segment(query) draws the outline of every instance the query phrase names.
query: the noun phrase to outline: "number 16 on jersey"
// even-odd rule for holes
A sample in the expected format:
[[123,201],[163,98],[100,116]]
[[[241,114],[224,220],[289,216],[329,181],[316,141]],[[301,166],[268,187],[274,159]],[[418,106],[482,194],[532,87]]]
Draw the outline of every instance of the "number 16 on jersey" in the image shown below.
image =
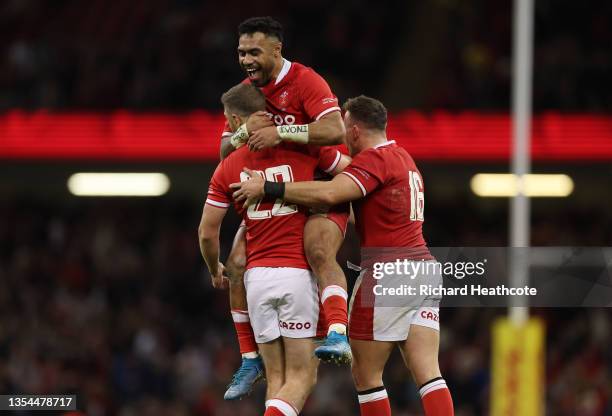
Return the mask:
[[413,221],[424,221],[424,200],[423,183],[421,178],[418,172],[414,171],[409,171],[409,178],[411,198],[410,219]]

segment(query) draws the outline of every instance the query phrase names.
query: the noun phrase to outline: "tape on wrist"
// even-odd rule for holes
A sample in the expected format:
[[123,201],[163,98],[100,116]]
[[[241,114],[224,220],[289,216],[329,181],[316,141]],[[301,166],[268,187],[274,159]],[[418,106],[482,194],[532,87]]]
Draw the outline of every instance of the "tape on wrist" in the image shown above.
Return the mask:
[[309,128],[308,124],[304,124],[300,125],[283,125],[276,127],[280,138],[285,141],[291,141],[297,143],[303,144],[307,144],[309,140]]
[[245,123],[240,126],[232,135],[230,139],[230,141],[233,147],[237,149],[243,145],[247,142],[249,136],[247,128]]

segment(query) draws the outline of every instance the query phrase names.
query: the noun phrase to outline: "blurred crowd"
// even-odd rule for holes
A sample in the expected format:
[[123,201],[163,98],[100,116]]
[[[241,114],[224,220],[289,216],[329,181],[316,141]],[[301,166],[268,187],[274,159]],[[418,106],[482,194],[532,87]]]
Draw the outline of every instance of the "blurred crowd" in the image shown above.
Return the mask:
[[[454,0],[423,2],[384,1],[380,2],[354,1],[331,2],[319,0],[299,1],[261,0],[257,2],[176,0],[87,1],[69,0],[6,0],[0,4],[0,108],[81,110],[109,110],[117,108],[178,111],[196,108],[219,109],[219,95],[244,77],[238,66],[236,52],[238,23],[249,16],[268,14],[280,20],[286,28],[285,56],[313,67],[325,77],[342,100],[364,92],[387,101],[387,96],[416,65],[406,54],[420,60],[417,77],[427,77],[423,91],[402,90],[399,99],[390,100],[395,110],[410,106],[423,109],[508,109],[510,101],[512,17],[512,1],[492,2],[484,0],[465,2]],[[604,0],[591,0],[587,6],[570,1],[537,0],[536,7],[534,106],[536,110],[558,109],[569,111],[611,111],[612,55],[608,52],[611,36],[612,3]]]
[[[213,290],[198,250],[196,229],[200,214],[199,204],[170,200],[131,200],[82,200],[59,203],[33,200],[0,204],[0,393],[78,393],[80,409],[90,416],[254,416],[262,415],[263,382],[251,397],[235,404],[222,401],[223,390],[240,361],[228,308],[227,293]],[[547,414],[558,416],[612,416],[612,338],[612,312],[608,309],[545,309],[535,312],[547,322],[546,380]],[[474,416],[487,414],[490,379],[490,323],[505,311],[493,309],[443,309],[442,316],[441,367],[453,394],[457,416]],[[357,401],[348,369],[322,365],[318,384],[303,413],[312,416],[346,416],[358,414]],[[418,393],[402,363],[398,353],[387,368],[386,381],[396,416],[422,415]],[[503,236],[502,225],[476,224],[471,236],[462,233],[462,223],[450,221],[444,228],[426,227],[429,240],[439,245],[468,245],[480,233],[484,236],[494,228]],[[233,215],[225,221],[222,236],[223,254],[227,253],[238,221]],[[340,256],[355,261],[356,236],[349,234],[349,243]],[[446,213],[432,208],[427,217],[432,224]],[[611,245],[609,240],[592,241],[592,244]]]
[[[612,37],[612,3],[602,0],[590,1],[587,8],[570,1],[536,0],[535,7],[533,62],[533,106],[536,111],[555,109],[566,111],[612,111],[612,56],[609,52],[608,42]],[[467,2],[455,1],[435,2],[447,8],[446,19],[439,30],[441,39],[437,44],[446,51],[431,65],[432,77],[436,82],[431,84],[431,92],[423,99],[423,105],[429,108],[473,109],[508,109],[511,99],[513,21],[513,1],[507,0],[494,2],[479,0]]]
[[[10,0],[0,4],[0,23],[4,28],[0,45],[0,108],[107,109],[117,108],[182,110],[196,108],[218,109],[220,94],[245,77],[237,62],[237,25],[247,17],[270,13],[284,24],[286,34],[285,49],[288,58],[306,63],[331,76],[355,78],[348,82],[355,87],[372,76],[380,62],[388,34],[393,27],[387,24],[393,17],[394,8],[400,1],[390,2],[388,6],[367,5],[362,1],[335,6],[320,0],[308,2],[266,0],[251,4],[235,0],[207,2],[192,0],[136,0],[125,2],[98,0],[87,2],[71,0]],[[351,42],[357,42],[359,47],[351,51]]]

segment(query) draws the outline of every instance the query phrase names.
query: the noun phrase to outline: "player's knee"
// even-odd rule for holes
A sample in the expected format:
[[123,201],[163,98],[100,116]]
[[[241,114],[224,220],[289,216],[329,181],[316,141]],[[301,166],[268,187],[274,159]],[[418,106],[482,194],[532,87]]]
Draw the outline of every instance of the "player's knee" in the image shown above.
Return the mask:
[[309,244],[305,249],[306,255],[309,263],[311,267],[315,272],[326,267],[328,263],[335,262],[335,254],[327,247],[322,243],[316,242],[318,243]]

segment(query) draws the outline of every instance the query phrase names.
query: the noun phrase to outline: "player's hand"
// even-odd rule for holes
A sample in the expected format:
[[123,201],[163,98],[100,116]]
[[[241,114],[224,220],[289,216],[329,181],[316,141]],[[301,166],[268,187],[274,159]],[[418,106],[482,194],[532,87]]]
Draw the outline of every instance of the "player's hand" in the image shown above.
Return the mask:
[[242,170],[249,175],[250,179],[246,181],[230,184],[230,188],[236,190],[233,194],[233,198],[237,201],[245,200],[243,207],[245,208],[263,198],[264,196],[264,178],[246,167]]
[[217,273],[215,274],[211,273],[212,284],[214,288],[219,289],[227,289],[229,286],[229,278],[224,275],[225,270],[225,266],[219,261],[217,268]]
[[281,142],[281,139],[278,133],[276,126],[270,126],[258,130],[253,132],[249,137],[247,143],[250,151],[256,151],[275,146]]
[[267,113],[263,111],[257,111],[249,116],[246,121],[246,125],[248,132],[254,132],[260,129],[267,127],[274,126],[273,121]]

